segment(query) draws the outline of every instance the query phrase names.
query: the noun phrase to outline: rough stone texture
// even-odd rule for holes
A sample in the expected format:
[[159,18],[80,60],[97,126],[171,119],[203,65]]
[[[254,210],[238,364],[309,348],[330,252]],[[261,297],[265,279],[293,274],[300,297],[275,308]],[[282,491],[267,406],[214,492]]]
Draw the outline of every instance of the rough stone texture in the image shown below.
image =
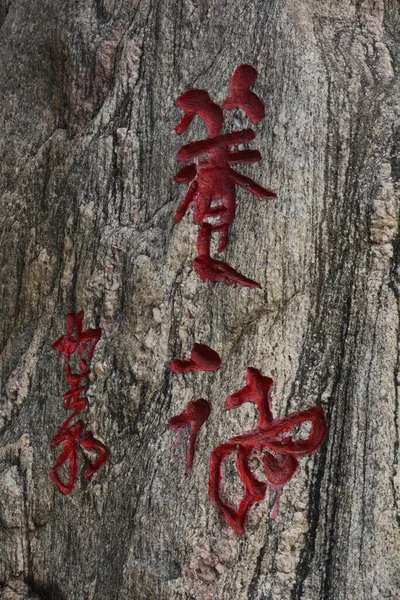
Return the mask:
[[[217,599],[236,600],[396,600],[400,599],[399,344],[400,242],[398,234],[400,162],[399,143],[400,8],[397,0],[96,0],[80,3],[57,0],[2,0],[0,5],[1,225],[0,583],[2,599],[109,600]],[[181,139],[172,132],[180,114],[173,100],[190,87],[205,87],[218,102],[226,96],[233,69],[244,61],[255,65],[260,73],[255,89],[266,102],[267,118],[255,127],[263,162],[244,171],[278,192],[278,200],[262,203],[242,190],[226,261],[262,285],[263,290],[235,289],[218,284],[214,292],[193,273],[197,229],[188,216],[176,227],[172,216],[185,191],[171,180],[177,169],[175,155],[181,144],[205,135],[199,122]],[[207,497],[208,461],[214,445],[256,424],[252,407],[225,413],[224,398],[244,385],[246,366],[254,366],[275,378],[274,409],[280,416],[318,404],[326,409],[329,421],[328,441],[316,456],[302,460],[302,469],[284,489],[279,518],[269,520],[274,494],[252,510],[246,535],[237,538],[224,524]],[[65,313],[84,309],[86,326],[100,325],[104,331],[92,364],[91,407],[84,415],[89,428],[112,449],[112,458],[88,486],[81,478],[72,496],[61,497],[47,477],[56,455],[47,444],[65,417],[61,397],[65,387],[61,363],[50,344],[63,332]],[[214,410],[202,434],[192,474],[184,477],[184,448],[174,448],[174,435],[165,427],[170,417],[200,395],[210,400]],[[210,344],[225,360],[219,373],[172,375],[166,368],[169,361],[189,351],[194,341]]]

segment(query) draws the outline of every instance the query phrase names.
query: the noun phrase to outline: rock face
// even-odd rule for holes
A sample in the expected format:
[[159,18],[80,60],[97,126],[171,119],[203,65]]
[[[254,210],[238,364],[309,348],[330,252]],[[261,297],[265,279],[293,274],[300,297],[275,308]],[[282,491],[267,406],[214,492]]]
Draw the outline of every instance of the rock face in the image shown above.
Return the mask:
[[[400,244],[398,239],[400,11],[397,0],[244,0],[118,1],[4,0],[0,7],[0,109],[1,269],[0,534],[0,599],[108,600],[221,599],[232,600],[396,600],[400,597],[399,348]],[[266,118],[254,127],[263,161],[241,171],[279,194],[276,200],[260,201],[244,190],[238,191],[238,209],[224,261],[261,284],[262,289],[236,288],[217,283],[213,291],[193,270],[198,228],[187,215],[177,226],[172,219],[185,191],[172,180],[177,170],[175,157],[180,145],[206,136],[199,120],[180,139],[172,130],[182,115],[174,100],[189,88],[205,88],[218,103],[226,97],[232,73],[240,63],[254,64],[260,73],[254,89],[266,104]],[[226,413],[224,399],[244,386],[248,365],[274,378],[273,411],[281,416],[317,405],[325,408],[329,424],[327,440],[317,455],[301,459],[301,469],[284,488],[277,520],[268,518],[276,497],[273,492],[251,510],[244,536],[235,536],[207,498],[210,451],[225,440],[255,426],[257,413],[248,404]],[[47,477],[58,453],[47,445],[65,418],[61,396],[66,390],[62,363],[50,346],[64,331],[66,313],[84,310],[86,327],[100,326],[104,332],[94,354],[85,423],[112,450],[109,462],[87,483],[81,475],[72,495],[61,496]],[[176,444],[167,421],[200,396],[212,403],[211,415],[201,432],[192,472],[185,477],[185,448]],[[188,356],[195,342],[207,344],[220,354],[224,363],[218,372],[174,374],[166,368],[175,357]],[[233,462],[226,469],[227,485],[236,486]]]

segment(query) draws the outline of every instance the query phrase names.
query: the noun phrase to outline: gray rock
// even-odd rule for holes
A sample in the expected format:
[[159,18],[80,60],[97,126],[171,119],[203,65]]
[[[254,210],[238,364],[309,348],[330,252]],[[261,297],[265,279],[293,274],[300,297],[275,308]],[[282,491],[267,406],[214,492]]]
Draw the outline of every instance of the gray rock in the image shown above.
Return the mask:
[[[100,0],[90,2],[7,0],[0,5],[0,189],[2,195],[0,217],[0,379],[0,576],[3,598],[50,598],[66,600],[158,600],[180,598],[227,600],[396,600],[400,599],[399,536],[399,266],[399,4],[394,0],[260,0],[202,1]],[[188,216],[176,226],[172,217],[187,188],[174,183],[178,147],[206,135],[197,119],[181,138],[173,132],[181,114],[174,100],[190,87],[205,88],[218,103],[226,97],[233,70],[243,62],[254,64],[260,73],[254,89],[266,102],[266,118],[254,126],[263,161],[242,170],[256,181],[277,191],[278,200],[260,201],[244,190],[238,191],[238,208],[225,261],[262,285],[261,291],[216,285],[214,291],[193,272],[198,228]],[[246,366],[254,366],[274,378],[273,410],[279,416],[320,404],[328,413],[329,431],[326,442],[316,456],[301,458],[301,469],[283,490],[278,519],[270,520],[274,492],[251,510],[245,535],[237,538],[208,500],[209,455],[216,445],[256,425],[255,411],[247,406],[226,413],[224,398],[244,385]],[[88,428],[111,448],[110,461],[87,484],[81,454],[79,479],[71,496],[61,496],[47,477],[58,455],[48,444],[66,417],[61,398],[66,389],[62,362],[50,346],[64,331],[67,312],[85,311],[85,327],[102,326],[103,334],[93,359],[89,393],[90,409],[81,414]],[[185,477],[184,451],[167,428],[168,419],[196,398],[207,397],[214,409],[200,436],[192,474]],[[171,360],[189,353],[194,341],[209,344],[223,356],[223,367],[217,372],[175,376],[166,367]],[[16,577],[24,592],[9,587]]]

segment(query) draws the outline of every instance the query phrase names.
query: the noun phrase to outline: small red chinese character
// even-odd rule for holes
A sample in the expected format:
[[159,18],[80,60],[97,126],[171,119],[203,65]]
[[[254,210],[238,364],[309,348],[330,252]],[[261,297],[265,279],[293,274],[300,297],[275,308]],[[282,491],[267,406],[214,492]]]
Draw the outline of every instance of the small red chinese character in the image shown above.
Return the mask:
[[[85,478],[89,478],[109,459],[110,451],[103,443],[96,439],[90,431],[85,431],[84,421],[80,420],[73,423],[74,418],[88,406],[88,399],[83,395],[87,388],[87,380],[89,376],[88,362],[92,357],[96,346],[101,336],[101,328],[82,331],[83,323],[83,312],[76,314],[71,312],[67,316],[67,333],[59,338],[51,347],[56,350],[64,357],[65,364],[64,371],[66,379],[70,386],[69,391],[64,394],[64,409],[74,411],[66,420],[50,443],[50,447],[54,448],[60,444],[64,444],[59,457],[50,473],[50,477],[57,486],[61,493],[68,494],[72,491],[76,482],[78,467],[78,455],[79,447],[97,452],[98,456],[95,462],[89,461],[85,474]],[[80,356],[79,366],[81,373],[73,373],[69,363],[71,356],[77,351]],[[58,472],[67,461],[69,470],[68,482],[64,482]],[[81,356],[87,351],[86,357]]]

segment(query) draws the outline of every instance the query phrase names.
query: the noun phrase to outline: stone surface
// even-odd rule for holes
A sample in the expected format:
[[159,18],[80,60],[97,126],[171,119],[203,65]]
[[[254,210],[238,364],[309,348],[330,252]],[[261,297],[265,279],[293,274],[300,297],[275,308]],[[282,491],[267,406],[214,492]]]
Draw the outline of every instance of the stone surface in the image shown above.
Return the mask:
[[[400,8],[397,0],[181,0],[100,0],[78,3],[43,0],[6,0],[0,4],[0,186],[1,386],[0,409],[0,577],[2,598],[52,598],[56,600],[172,599],[259,600],[397,600],[400,596],[399,348],[400,248],[398,233],[400,164],[399,127]],[[175,227],[172,218],[185,190],[173,182],[178,147],[205,135],[199,122],[180,138],[172,131],[181,116],[174,99],[191,87],[203,87],[218,101],[225,99],[233,70],[243,62],[255,65],[260,73],[254,90],[266,101],[266,119],[254,126],[263,161],[242,170],[261,184],[276,189],[278,200],[261,202],[243,190],[238,192],[238,211],[225,261],[262,284],[262,290],[234,289],[217,284],[213,293],[193,270],[197,229],[188,216]],[[273,493],[251,511],[246,534],[237,538],[224,524],[206,496],[210,450],[230,436],[255,426],[255,413],[247,407],[225,413],[224,398],[244,385],[246,366],[254,366],[275,379],[273,409],[279,416],[319,404],[328,412],[328,440],[317,455],[301,460],[302,468],[283,490],[279,518],[270,521]],[[61,399],[65,389],[62,364],[50,344],[63,333],[66,312],[85,310],[85,326],[102,326],[103,334],[92,363],[89,410],[83,414],[88,427],[111,448],[111,460],[87,485],[81,477],[72,496],[62,497],[47,478],[57,454],[47,446],[65,417]],[[214,410],[201,435],[192,474],[185,478],[184,447],[177,447],[167,421],[198,396],[209,399]],[[172,359],[188,354],[195,341],[210,345],[223,357],[223,367],[216,373],[173,375],[166,367]]]

